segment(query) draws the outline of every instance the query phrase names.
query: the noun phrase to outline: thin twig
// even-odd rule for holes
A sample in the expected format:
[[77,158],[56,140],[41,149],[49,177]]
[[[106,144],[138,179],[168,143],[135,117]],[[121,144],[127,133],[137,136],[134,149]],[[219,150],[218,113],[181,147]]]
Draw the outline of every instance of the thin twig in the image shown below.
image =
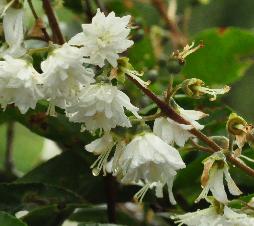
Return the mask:
[[[191,123],[177,113],[173,108],[156,96],[153,92],[133,78],[131,76],[127,75],[128,79],[131,81],[147,95],[153,102],[157,104],[157,105],[165,115],[176,122],[181,123],[179,124],[191,125]],[[218,145],[212,140],[203,133],[195,128],[194,128],[189,131],[191,133],[209,146],[213,151],[213,153],[221,150],[220,146]],[[227,160],[233,164],[234,165],[240,168],[248,174],[254,177],[254,170],[237,159],[235,158],[230,154],[227,155]]]
[[104,5],[103,1],[99,0],[95,0],[95,2],[99,8],[100,8],[102,12],[107,13],[107,10],[105,4]]
[[164,20],[169,30],[171,31],[172,41],[173,44],[175,49],[176,49],[179,47],[183,47],[187,44],[187,40],[186,38],[180,30],[176,22],[172,21],[168,16],[167,12],[167,8],[163,0],[151,0],[151,1],[154,6],[158,11]]
[[92,21],[93,15],[92,9],[91,5],[90,0],[85,0],[85,7],[84,5],[85,9],[85,13],[89,20],[90,21]]
[[115,178],[111,175],[110,174],[105,177],[105,188],[107,199],[107,211],[108,219],[109,223],[116,223],[116,183]]
[[56,17],[55,13],[50,2],[50,0],[42,0],[43,2],[43,7],[46,14],[48,18],[49,24],[51,28],[53,34],[53,38],[56,43],[61,45],[65,43],[65,41],[62,33],[60,29],[59,24]]
[[5,170],[6,172],[11,174],[13,171],[14,164],[13,163],[13,150],[14,132],[14,122],[9,122],[7,125],[6,142],[5,162]]
[[[37,14],[33,4],[32,1],[33,0],[28,0],[28,3],[32,13],[36,21],[37,23],[37,21],[41,21],[41,20]],[[47,32],[46,28],[43,26],[42,28],[41,26],[41,31],[42,31],[45,38],[45,41],[49,42],[50,41],[50,37],[48,33]]]
[[199,150],[209,153],[214,153],[213,149],[209,148],[210,147],[205,147],[200,145],[191,139],[190,142],[191,140],[191,144]]

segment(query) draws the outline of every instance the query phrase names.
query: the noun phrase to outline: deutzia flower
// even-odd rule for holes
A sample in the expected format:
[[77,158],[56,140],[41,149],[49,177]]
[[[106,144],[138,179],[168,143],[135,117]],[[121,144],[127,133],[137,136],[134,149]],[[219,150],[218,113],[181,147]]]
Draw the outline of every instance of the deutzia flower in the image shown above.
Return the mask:
[[180,169],[185,168],[185,164],[177,150],[173,147],[167,144],[162,140],[158,137],[152,133],[145,133],[145,134],[136,136],[126,147],[120,159],[120,165],[122,169],[123,177],[121,181],[126,184],[138,184],[144,187],[134,196],[141,201],[149,188],[156,188],[156,197],[162,197],[163,193],[162,189],[167,183],[169,198],[172,204],[176,203],[172,192],[173,182],[176,175],[176,171]]
[[85,128],[90,131],[94,131],[97,129],[103,129],[104,131],[108,131],[112,128],[115,128],[116,126],[127,127],[131,127],[131,124],[128,118],[124,112],[124,108],[132,112],[137,118],[141,118],[137,112],[139,109],[131,104],[129,98],[126,94],[121,91],[117,89],[117,87],[110,84],[104,84],[96,84],[83,88],[83,89],[79,97],[79,102],[73,104],[67,108],[67,111],[70,121],[74,122],[85,123]]
[[199,226],[216,226],[220,225],[223,226],[225,225],[225,221],[223,215],[218,214],[215,207],[211,206],[209,208],[201,210],[199,210],[195,212],[187,213],[182,215],[178,215],[174,217],[171,218],[174,219],[179,219],[174,222],[178,224],[176,225]]
[[16,1],[14,0],[9,1],[5,0],[1,0],[0,3],[0,13],[2,18],[3,16],[3,27],[5,38],[5,40],[8,45],[8,49],[4,48],[1,49],[2,53],[0,53],[4,56],[5,54],[10,55],[14,57],[19,57],[25,54],[26,50],[23,45],[24,37],[24,11],[21,7],[21,9],[17,9],[11,8],[11,5]]
[[9,8],[4,16],[3,21],[3,26],[5,38],[5,40],[8,45],[8,49],[4,50],[2,54],[7,54],[12,56],[15,57],[20,57],[25,54],[26,50],[24,47],[24,42],[23,44],[24,38],[24,29],[23,25],[24,17],[24,10],[22,9],[17,9]]
[[82,49],[70,46],[68,44],[64,44],[63,46],[53,51],[46,60],[41,63],[41,68],[43,72],[43,76],[44,92],[46,97],[50,100],[51,104],[64,108],[70,102],[76,99],[78,94],[82,87],[91,83],[95,81],[94,78],[94,73],[92,69],[86,68],[83,66]]
[[7,105],[13,103],[19,108],[20,112],[24,114],[29,108],[34,109],[36,105],[37,101],[43,97],[39,89],[38,84],[41,84],[40,77],[39,73],[33,68],[33,66],[28,63],[24,60],[20,59],[15,59],[10,56],[5,56],[4,61],[0,61],[0,102],[3,108],[6,108]]
[[254,225],[254,218],[249,216],[246,214],[242,213],[238,213],[234,210],[226,206],[222,209],[222,213],[215,208],[217,207],[211,206],[208,208],[203,210],[199,210],[195,212],[183,214],[184,215],[179,215],[175,217],[171,217],[174,219],[179,219],[175,222],[179,224],[177,225],[182,225],[184,224],[188,226],[250,226]]
[[85,149],[89,152],[93,153],[95,155],[99,155],[98,159],[92,164],[91,168],[93,168],[93,175],[95,176],[99,175],[100,172],[103,168],[103,172],[105,176],[106,174],[106,168],[108,161],[107,162],[110,153],[115,143],[111,134],[109,133],[107,133],[102,136],[102,137],[95,140],[89,144],[85,146]]
[[162,139],[169,144],[171,144],[175,143],[179,146],[182,147],[189,138],[194,136],[188,131],[194,128],[200,130],[204,128],[204,126],[200,124],[196,121],[206,116],[206,114],[200,111],[190,110],[184,110],[183,108],[179,108],[179,114],[184,118],[192,124],[188,125],[180,124],[169,118],[161,117],[157,118],[154,123],[153,132]]
[[72,38],[69,42],[71,45],[84,46],[84,56],[89,57],[88,62],[102,67],[104,66],[106,59],[113,67],[117,67],[117,60],[120,56],[117,54],[124,52],[128,48],[133,45],[133,41],[126,39],[130,32],[130,30],[127,26],[130,20],[130,16],[116,17],[114,12],[111,12],[107,17],[98,9],[96,14],[93,18],[91,24],[82,24],[83,31]]
[[237,186],[231,177],[229,172],[229,168],[227,164],[226,159],[223,153],[221,152],[216,152],[211,156],[207,158],[204,162],[204,170],[201,179],[203,190],[197,199],[196,202],[200,201],[200,199],[206,198],[210,189],[211,193],[212,192],[213,197],[217,200],[222,203],[227,203],[228,201],[227,196],[224,185],[224,175],[227,183],[228,189],[231,194],[236,196],[242,194],[242,193]]

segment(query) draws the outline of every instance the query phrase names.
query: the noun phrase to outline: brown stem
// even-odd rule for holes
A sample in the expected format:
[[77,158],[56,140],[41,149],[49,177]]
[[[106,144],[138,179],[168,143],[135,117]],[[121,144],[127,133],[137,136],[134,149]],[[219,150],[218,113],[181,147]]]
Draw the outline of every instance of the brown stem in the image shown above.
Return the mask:
[[[37,14],[33,4],[32,1],[33,0],[28,0],[28,3],[32,13],[36,21],[37,21],[41,20]],[[49,42],[50,41],[50,37],[48,33],[47,32],[46,28],[45,27],[41,27],[41,30],[45,38],[45,41]]]
[[56,17],[55,13],[50,2],[50,0],[42,0],[43,2],[43,7],[46,14],[48,18],[49,24],[51,28],[53,35],[53,41],[61,45],[65,43],[65,41],[62,33],[60,29],[59,24]]
[[[166,116],[175,121],[181,124],[191,125],[191,123],[178,114],[176,111],[163,101],[159,98],[151,91],[146,87],[141,84],[136,80],[130,76],[128,74],[127,76],[130,81],[131,81],[147,95],[153,102],[157,104],[157,105]],[[220,151],[221,149],[219,145],[218,145],[212,140],[203,133],[196,129],[194,128],[190,130],[190,134],[191,133],[209,146],[213,151],[214,152]],[[240,168],[248,174],[254,177],[254,170],[238,160],[231,155],[227,156],[228,161],[232,163],[234,165]]]
[[85,0],[85,7],[84,5],[85,9],[85,13],[87,17],[89,20],[90,21],[92,21],[93,15],[91,4],[89,0]]
[[166,23],[167,26],[170,31],[171,31],[172,41],[174,48],[183,47],[187,44],[187,40],[186,38],[180,30],[176,22],[171,20],[169,17],[168,17],[166,8],[167,8],[163,0],[151,0],[151,1],[154,6],[158,11]]
[[107,10],[105,4],[104,5],[103,1],[99,0],[95,0],[95,2],[98,7],[99,8],[100,8],[102,12],[107,13]]
[[116,183],[115,179],[112,175],[108,174],[105,178],[105,188],[107,199],[107,209],[108,219],[109,223],[116,223]]
[[14,132],[14,122],[9,122],[7,125],[6,142],[5,162],[5,171],[9,173],[12,173],[13,171],[13,150]]

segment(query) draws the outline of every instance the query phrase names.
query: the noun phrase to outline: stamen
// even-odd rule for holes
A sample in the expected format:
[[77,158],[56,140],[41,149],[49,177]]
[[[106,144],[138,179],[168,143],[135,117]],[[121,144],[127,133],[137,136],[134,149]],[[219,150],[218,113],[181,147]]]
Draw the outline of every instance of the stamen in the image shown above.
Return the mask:
[[111,151],[111,149],[110,149],[106,151],[101,154],[90,167],[91,169],[92,167],[92,173],[94,176],[98,176],[99,175],[101,170],[103,169],[103,176],[107,175],[106,174],[106,166],[109,155]]
[[50,116],[56,117],[57,115],[56,111],[55,110],[55,105],[51,103],[50,102],[46,113],[46,114]]
[[150,188],[150,184],[147,184],[143,186],[134,196],[134,198],[138,200],[139,202],[143,202],[142,201],[145,195],[149,189]]

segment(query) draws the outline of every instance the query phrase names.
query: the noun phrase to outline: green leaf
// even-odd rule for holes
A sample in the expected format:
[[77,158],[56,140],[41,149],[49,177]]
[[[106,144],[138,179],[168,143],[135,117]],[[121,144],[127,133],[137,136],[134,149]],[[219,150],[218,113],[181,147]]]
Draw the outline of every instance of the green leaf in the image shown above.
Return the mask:
[[66,116],[62,114],[61,110],[59,110],[57,117],[51,117],[46,114],[48,104],[42,101],[37,104],[36,110],[29,110],[26,114],[22,115],[16,107],[10,106],[4,111],[0,111],[0,118],[4,117],[7,120],[17,121],[23,125],[28,128],[33,132],[37,134],[50,139],[60,144],[63,149],[68,149],[83,150],[84,145],[91,142],[93,139],[92,135],[86,131],[82,133],[80,131],[80,124],[76,123],[71,123]]
[[[105,198],[104,195],[104,189],[103,178],[102,176],[94,177],[91,172],[90,166],[92,162],[88,160],[92,155],[83,151],[81,152],[67,151],[39,166],[29,173],[22,178],[21,178],[16,182],[20,183],[37,182],[50,184],[65,188],[73,191],[81,195],[87,200],[100,201]],[[96,194],[93,193],[96,189]]]
[[[101,206],[96,206],[84,208],[78,210],[73,213],[69,218],[69,220],[73,221],[82,222],[99,222],[104,223],[108,222],[108,216],[107,209],[106,205],[99,205]],[[116,213],[116,222],[121,223],[119,224],[124,224],[128,221],[129,225],[133,225],[137,226],[141,224],[141,223],[131,217],[134,217],[120,210],[117,210]]]
[[195,37],[196,42],[203,40],[205,47],[192,54],[187,57],[186,64],[182,70],[182,74],[188,78],[196,77],[202,80],[208,84],[228,84],[233,82],[240,78],[250,66],[252,64],[250,59],[246,58],[254,53],[254,34],[250,32],[243,30],[235,28],[228,28],[223,30],[221,29],[211,29],[203,31]]
[[28,225],[24,223],[20,220],[9,214],[4,212],[0,212],[0,225],[3,226],[26,226]]
[[[13,154],[13,159],[15,167],[17,170],[25,173],[33,168],[40,161],[40,157],[43,145],[43,138],[30,131],[19,123],[14,124],[14,131]],[[2,140],[0,143],[0,168],[2,168],[3,170],[4,162],[4,158],[6,147],[6,134],[7,126],[8,125],[4,124],[0,126],[0,138],[1,136]]]
[[50,206],[45,206],[31,211],[21,219],[28,224],[30,226],[51,226],[60,225],[63,221],[67,219],[70,214],[72,213],[75,208],[82,207],[81,205],[68,205],[64,206],[54,205],[48,205]]
[[34,209],[38,207],[47,205],[56,204],[60,206],[64,206],[68,204],[84,203],[81,197],[74,193],[68,190],[58,187],[50,185],[46,185],[41,183],[12,183],[10,184],[0,184],[0,210],[12,213],[25,209],[27,210]]

